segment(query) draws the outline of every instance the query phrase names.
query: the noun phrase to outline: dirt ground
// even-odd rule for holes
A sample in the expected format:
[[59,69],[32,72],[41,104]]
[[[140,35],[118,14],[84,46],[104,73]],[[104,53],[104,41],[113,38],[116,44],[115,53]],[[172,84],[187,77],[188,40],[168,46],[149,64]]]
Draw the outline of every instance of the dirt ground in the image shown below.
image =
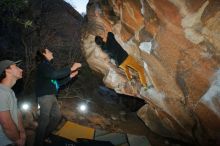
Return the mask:
[[[110,104],[108,99],[107,101],[104,97],[104,101],[99,100],[95,102],[88,102],[87,107],[88,105],[88,109],[87,113],[81,113],[78,109],[77,111],[77,106],[81,104],[82,102],[86,103],[87,101],[83,101],[80,99],[74,98],[72,99],[61,99],[58,101],[62,102],[62,108],[63,114],[69,119],[67,120],[73,121],[80,124],[94,128],[95,128],[101,129],[109,131],[114,132],[131,133],[130,134],[146,136],[152,146],[189,146],[189,144],[185,144],[179,141],[174,140],[160,136],[152,132],[143,122],[137,115],[135,111],[137,109],[131,109],[132,105],[128,105],[124,103],[126,102],[120,101],[124,99],[117,100],[113,100]],[[135,104],[137,104],[141,101],[131,100],[128,102]],[[126,97],[117,97],[120,98],[128,98]],[[143,103],[139,103],[139,106],[142,104]]]
[[[84,98],[77,96],[68,95],[68,96],[61,94],[58,99],[63,115],[70,121],[86,126],[98,129],[101,129],[113,132],[118,132],[144,136],[148,139],[152,146],[189,146],[189,144],[185,144],[178,141],[172,140],[171,139],[162,137],[154,133],[147,127],[145,125],[137,116],[136,111],[145,103],[133,97],[129,97],[121,95],[116,95],[114,94],[110,96],[101,94],[91,98]],[[37,124],[36,119],[34,119],[33,113],[25,112],[24,115],[26,131],[27,131],[27,146],[32,146],[34,138],[36,125]],[[87,105],[88,108],[86,112],[80,112],[79,107],[82,103]],[[37,110],[34,107],[33,110]]]

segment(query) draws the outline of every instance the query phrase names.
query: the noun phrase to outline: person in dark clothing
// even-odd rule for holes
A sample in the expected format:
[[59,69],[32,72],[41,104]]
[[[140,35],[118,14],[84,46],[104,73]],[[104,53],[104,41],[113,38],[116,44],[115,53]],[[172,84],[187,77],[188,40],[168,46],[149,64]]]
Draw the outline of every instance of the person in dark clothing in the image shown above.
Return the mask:
[[35,87],[37,99],[40,106],[40,116],[38,122],[37,135],[36,133],[35,145],[38,146],[42,146],[45,138],[55,129],[61,119],[61,114],[59,106],[56,97],[57,92],[60,86],[65,84],[78,74],[78,70],[81,66],[81,64],[79,63],[74,63],[71,67],[67,67],[57,70],[52,66],[51,62],[53,58],[53,54],[50,50],[46,49],[42,49],[37,51],[36,58],[37,67],[36,76],[36,83]]
[[104,42],[102,37],[100,36],[96,36],[95,38],[95,42],[104,52],[108,54],[109,57],[115,60],[116,65],[124,70],[127,77],[129,81],[133,78],[132,77],[129,71],[129,67],[137,71],[140,79],[141,84],[146,88],[147,88],[147,82],[145,76],[144,69],[135,59],[126,52],[116,40],[113,33],[112,32],[108,32],[106,42]]

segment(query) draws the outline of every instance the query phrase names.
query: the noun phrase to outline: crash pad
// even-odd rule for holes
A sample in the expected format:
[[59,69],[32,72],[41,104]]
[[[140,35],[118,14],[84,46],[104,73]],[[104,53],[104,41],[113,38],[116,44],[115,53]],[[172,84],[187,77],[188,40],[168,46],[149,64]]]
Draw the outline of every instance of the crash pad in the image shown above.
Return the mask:
[[59,135],[58,136],[66,138],[73,141],[76,141],[77,137],[78,138],[93,139],[94,137],[95,129],[83,126],[69,121],[67,121],[62,128],[60,128],[56,133],[55,131],[55,135]]

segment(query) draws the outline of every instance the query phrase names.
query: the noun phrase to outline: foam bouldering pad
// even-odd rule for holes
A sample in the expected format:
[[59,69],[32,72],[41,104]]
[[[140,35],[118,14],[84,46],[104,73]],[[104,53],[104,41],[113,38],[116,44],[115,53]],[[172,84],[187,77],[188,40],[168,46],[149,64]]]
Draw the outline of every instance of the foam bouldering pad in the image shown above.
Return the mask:
[[64,138],[74,141],[76,141],[77,138],[92,139],[94,138],[95,129],[84,126],[68,121],[67,121],[62,128],[60,128],[56,133],[55,131],[55,135],[57,135]]

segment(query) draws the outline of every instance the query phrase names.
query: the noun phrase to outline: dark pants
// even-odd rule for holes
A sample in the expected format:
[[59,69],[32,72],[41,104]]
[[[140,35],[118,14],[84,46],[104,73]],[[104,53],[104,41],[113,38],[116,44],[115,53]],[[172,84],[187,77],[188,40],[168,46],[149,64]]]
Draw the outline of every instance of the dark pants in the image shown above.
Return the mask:
[[55,95],[46,95],[38,98],[38,102],[40,106],[40,116],[38,122],[38,126],[36,135],[35,144],[37,146],[43,146],[44,139],[54,130],[56,129],[57,125],[58,125],[61,118],[61,114],[59,106],[56,98]]

